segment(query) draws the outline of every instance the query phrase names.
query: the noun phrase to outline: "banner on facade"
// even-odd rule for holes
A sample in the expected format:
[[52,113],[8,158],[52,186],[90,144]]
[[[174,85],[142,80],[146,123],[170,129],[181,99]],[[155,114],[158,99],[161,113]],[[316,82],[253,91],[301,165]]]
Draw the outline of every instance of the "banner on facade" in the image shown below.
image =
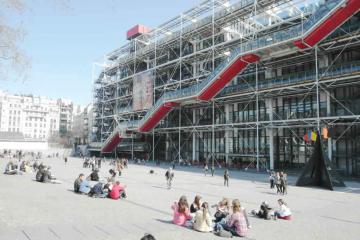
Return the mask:
[[146,71],[146,72],[136,75],[133,80],[133,110],[136,111],[148,109],[152,107],[153,99],[153,87],[154,75],[153,71]]

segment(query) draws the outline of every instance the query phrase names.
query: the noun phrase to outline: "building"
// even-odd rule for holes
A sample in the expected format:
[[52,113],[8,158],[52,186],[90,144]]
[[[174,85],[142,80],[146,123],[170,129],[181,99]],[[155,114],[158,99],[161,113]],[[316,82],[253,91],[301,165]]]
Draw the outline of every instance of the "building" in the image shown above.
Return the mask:
[[207,0],[151,30],[138,26],[128,32],[126,44],[107,55],[107,60],[94,80],[94,126],[96,141],[102,144],[102,153],[117,151],[118,154],[138,155],[155,160],[201,163],[208,162],[239,168],[270,169],[293,169],[302,168],[312,152],[312,141],[307,140],[308,133],[324,129],[332,134],[322,140],[328,157],[344,175],[360,176],[360,84],[359,0],[307,0],[303,1],[265,0]]
[[69,100],[59,99],[55,100],[45,97],[29,95],[16,95],[0,90],[0,132],[17,132],[23,134],[25,140],[57,141],[59,137],[72,137],[73,126],[74,122],[74,117],[78,114],[82,113],[83,109]]
[[73,135],[77,144],[88,144],[90,139],[91,139],[92,133],[92,104],[90,104],[84,108],[79,106],[77,111],[74,115],[73,128]]
[[72,126],[75,110],[76,112],[76,108],[71,100],[62,99],[58,99],[58,105],[60,109],[60,116],[59,133],[60,137],[63,137],[71,135],[73,126]]
[[57,133],[59,130],[59,108],[56,101],[45,97],[40,97],[29,95],[12,95],[0,90],[0,131],[7,132],[19,132],[23,134],[26,139],[35,139],[46,140],[53,134]]

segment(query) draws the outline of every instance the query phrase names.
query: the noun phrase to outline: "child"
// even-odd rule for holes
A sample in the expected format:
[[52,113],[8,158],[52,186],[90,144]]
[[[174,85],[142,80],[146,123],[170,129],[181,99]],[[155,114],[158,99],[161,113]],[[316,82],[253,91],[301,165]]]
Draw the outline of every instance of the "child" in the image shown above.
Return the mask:
[[229,187],[229,180],[230,174],[229,176],[229,171],[226,169],[224,172],[224,186],[225,186]]
[[275,211],[275,219],[277,218],[285,220],[291,220],[291,211],[290,209],[284,201],[285,200],[279,199],[278,202],[279,206],[280,206],[279,210]]
[[178,203],[176,202],[174,202],[174,203],[171,207],[174,212],[173,215],[173,223],[176,225],[181,226],[185,226],[187,222],[188,221],[192,219],[192,217],[190,214],[189,208],[187,200],[185,196],[181,196],[181,197]]
[[267,202],[263,202],[261,205],[259,210],[252,210],[252,214],[258,217],[266,220],[270,220],[271,218],[272,212],[272,208],[270,208]]
[[205,202],[201,205],[201,209],[200,209],[196,212],[195,217],[193,228],[198,231],[203,232],[211,232],[212,230],[212,219],[210,215],[209,208],[209,206],[207,202]]
[[216,212],[214,216],[215,218],[215,223],[219,222],[223,219],[228,216],[230,209],[230,204],[229,199],[225,198],[223,198],[223,200],[219,202],[216,206]]
[[245,236],[248,230],[249,225],[245,215],[245,210],[242,208],[238,199],[234,199],[232,203],[232,208],[233,212],[227,222],[223,223],[218,223],[216,227],[216,230],[223,229],[230,232],[234,236],[246,237]]
[[192,213],[196,213],[199,210],[201,209],[201,205],[200,200],[201,200],[201,196],[197,195],[194,200],[195,201],[191,204],[190,208],[190,212]]

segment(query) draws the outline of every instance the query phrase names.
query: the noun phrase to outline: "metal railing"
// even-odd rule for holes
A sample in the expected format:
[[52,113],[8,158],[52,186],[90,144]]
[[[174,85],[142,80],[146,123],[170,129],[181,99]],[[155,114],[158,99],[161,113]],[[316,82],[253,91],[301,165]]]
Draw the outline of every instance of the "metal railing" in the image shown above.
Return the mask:
[[179,100],[186,97],[195,97],[204,89],[214,81],[226,68],[229,65],[241,56],[258,51],[264,48],[284,42],[296,40],[305,35],[312,29],[316,27],[327,15],[330,15],[335,8],[346,2],[346,0],[329,0],[321,4],[315,9],[313,14],[305,21],[301,24],[290,28],[255,39],[249,41],[242,44],[238,47],[232,50],[230,56],[225,59],[219,66],[201,82],[192,86],[164,93],[156,102],[153,107],[149,109],[144,117],[139,121],[132,123],[126,123],[133,127],[139,127],[146,122],[151,115],[162,105],[168,102]]

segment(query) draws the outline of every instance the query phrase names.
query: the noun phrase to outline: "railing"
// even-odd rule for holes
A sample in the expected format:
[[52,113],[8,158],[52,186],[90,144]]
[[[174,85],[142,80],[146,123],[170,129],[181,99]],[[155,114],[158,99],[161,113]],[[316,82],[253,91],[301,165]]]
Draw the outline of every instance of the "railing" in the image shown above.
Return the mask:
[[[265,89],[272,88],[276,86],[289,85],[309,81],[313,81],[316,77],[316,73],[313,69],[313,71],[306,71],[275,78],[266,80],[263,82],[259,82],[258,86],[260,90]],[[351,62],[337,65],[332,67],[328,68],[327,67],[319,69],[319,78],[320,80],[324,78],[333,77],[349,74],[349,73],[360,72],[360,61]],[[256,86],[255,83],[243,83],[245,84],[240,84],[226,87],[220,94],[220,97],[230,93],[235,92],[246,91],[251,88],[255,90]]]
[[[129,127],[140,127],[158,108],[158,107],[167,102],[175,101],[185,97],[196,96],[199,92],[216,79],[225,68],[227,66],[246,53],[254,52],[268,46],[284,42],[295,40],[302,36],[318,24],[319,20],[325,17],[326,15],[331,14],[332,10],[341,3],[343,3],[347,0],[329,0],[321,4],[315,9],[313,14],[305,21],[301,24],[282,31],[270,34],[244,43],[232,50],[230,56],[223,61],[218,67],[201,82],[192,86],[177,90],[165,93],[157,100],[153,107],[149,109],[145,116],[139,121],[131,121],[120,125],[121,129]],[[310,76],[306,76],[295,78],[300,81],[309,77]],[[338,71],[334,71],[338,74],[343,74],[345,68]],[[320,75],[328,76],[329,72],[320,73]],[[290,81],[289,77],[288,81]]]
[[260,38],[249,41],[232,50],[230,56],[223,61],[218,67],[201,82],[192,86],[177,90],[173,91],[167,92],[160,97],[152,108],[148,110],[147,114],[144,117],[138,124],[143,124],[156,110],[159,106],[167,102],[174,101],[186,97],[196,96],[199,92],[212,82],[225,68],[227,66],[238,58],[246,52],[251,52],[260,48],[266,47],[266,46],[297,38],[301,36],[303,32],[307,31],[312,27],[322,18],[331,12],[331,8],[332,9],[337,6],[340,2],[344,2],[346,0],[330,0],[318,6],[313,15],[308,18],[304,23],[303,26],[299,25],[290,28],[279,32],[264,36]]

